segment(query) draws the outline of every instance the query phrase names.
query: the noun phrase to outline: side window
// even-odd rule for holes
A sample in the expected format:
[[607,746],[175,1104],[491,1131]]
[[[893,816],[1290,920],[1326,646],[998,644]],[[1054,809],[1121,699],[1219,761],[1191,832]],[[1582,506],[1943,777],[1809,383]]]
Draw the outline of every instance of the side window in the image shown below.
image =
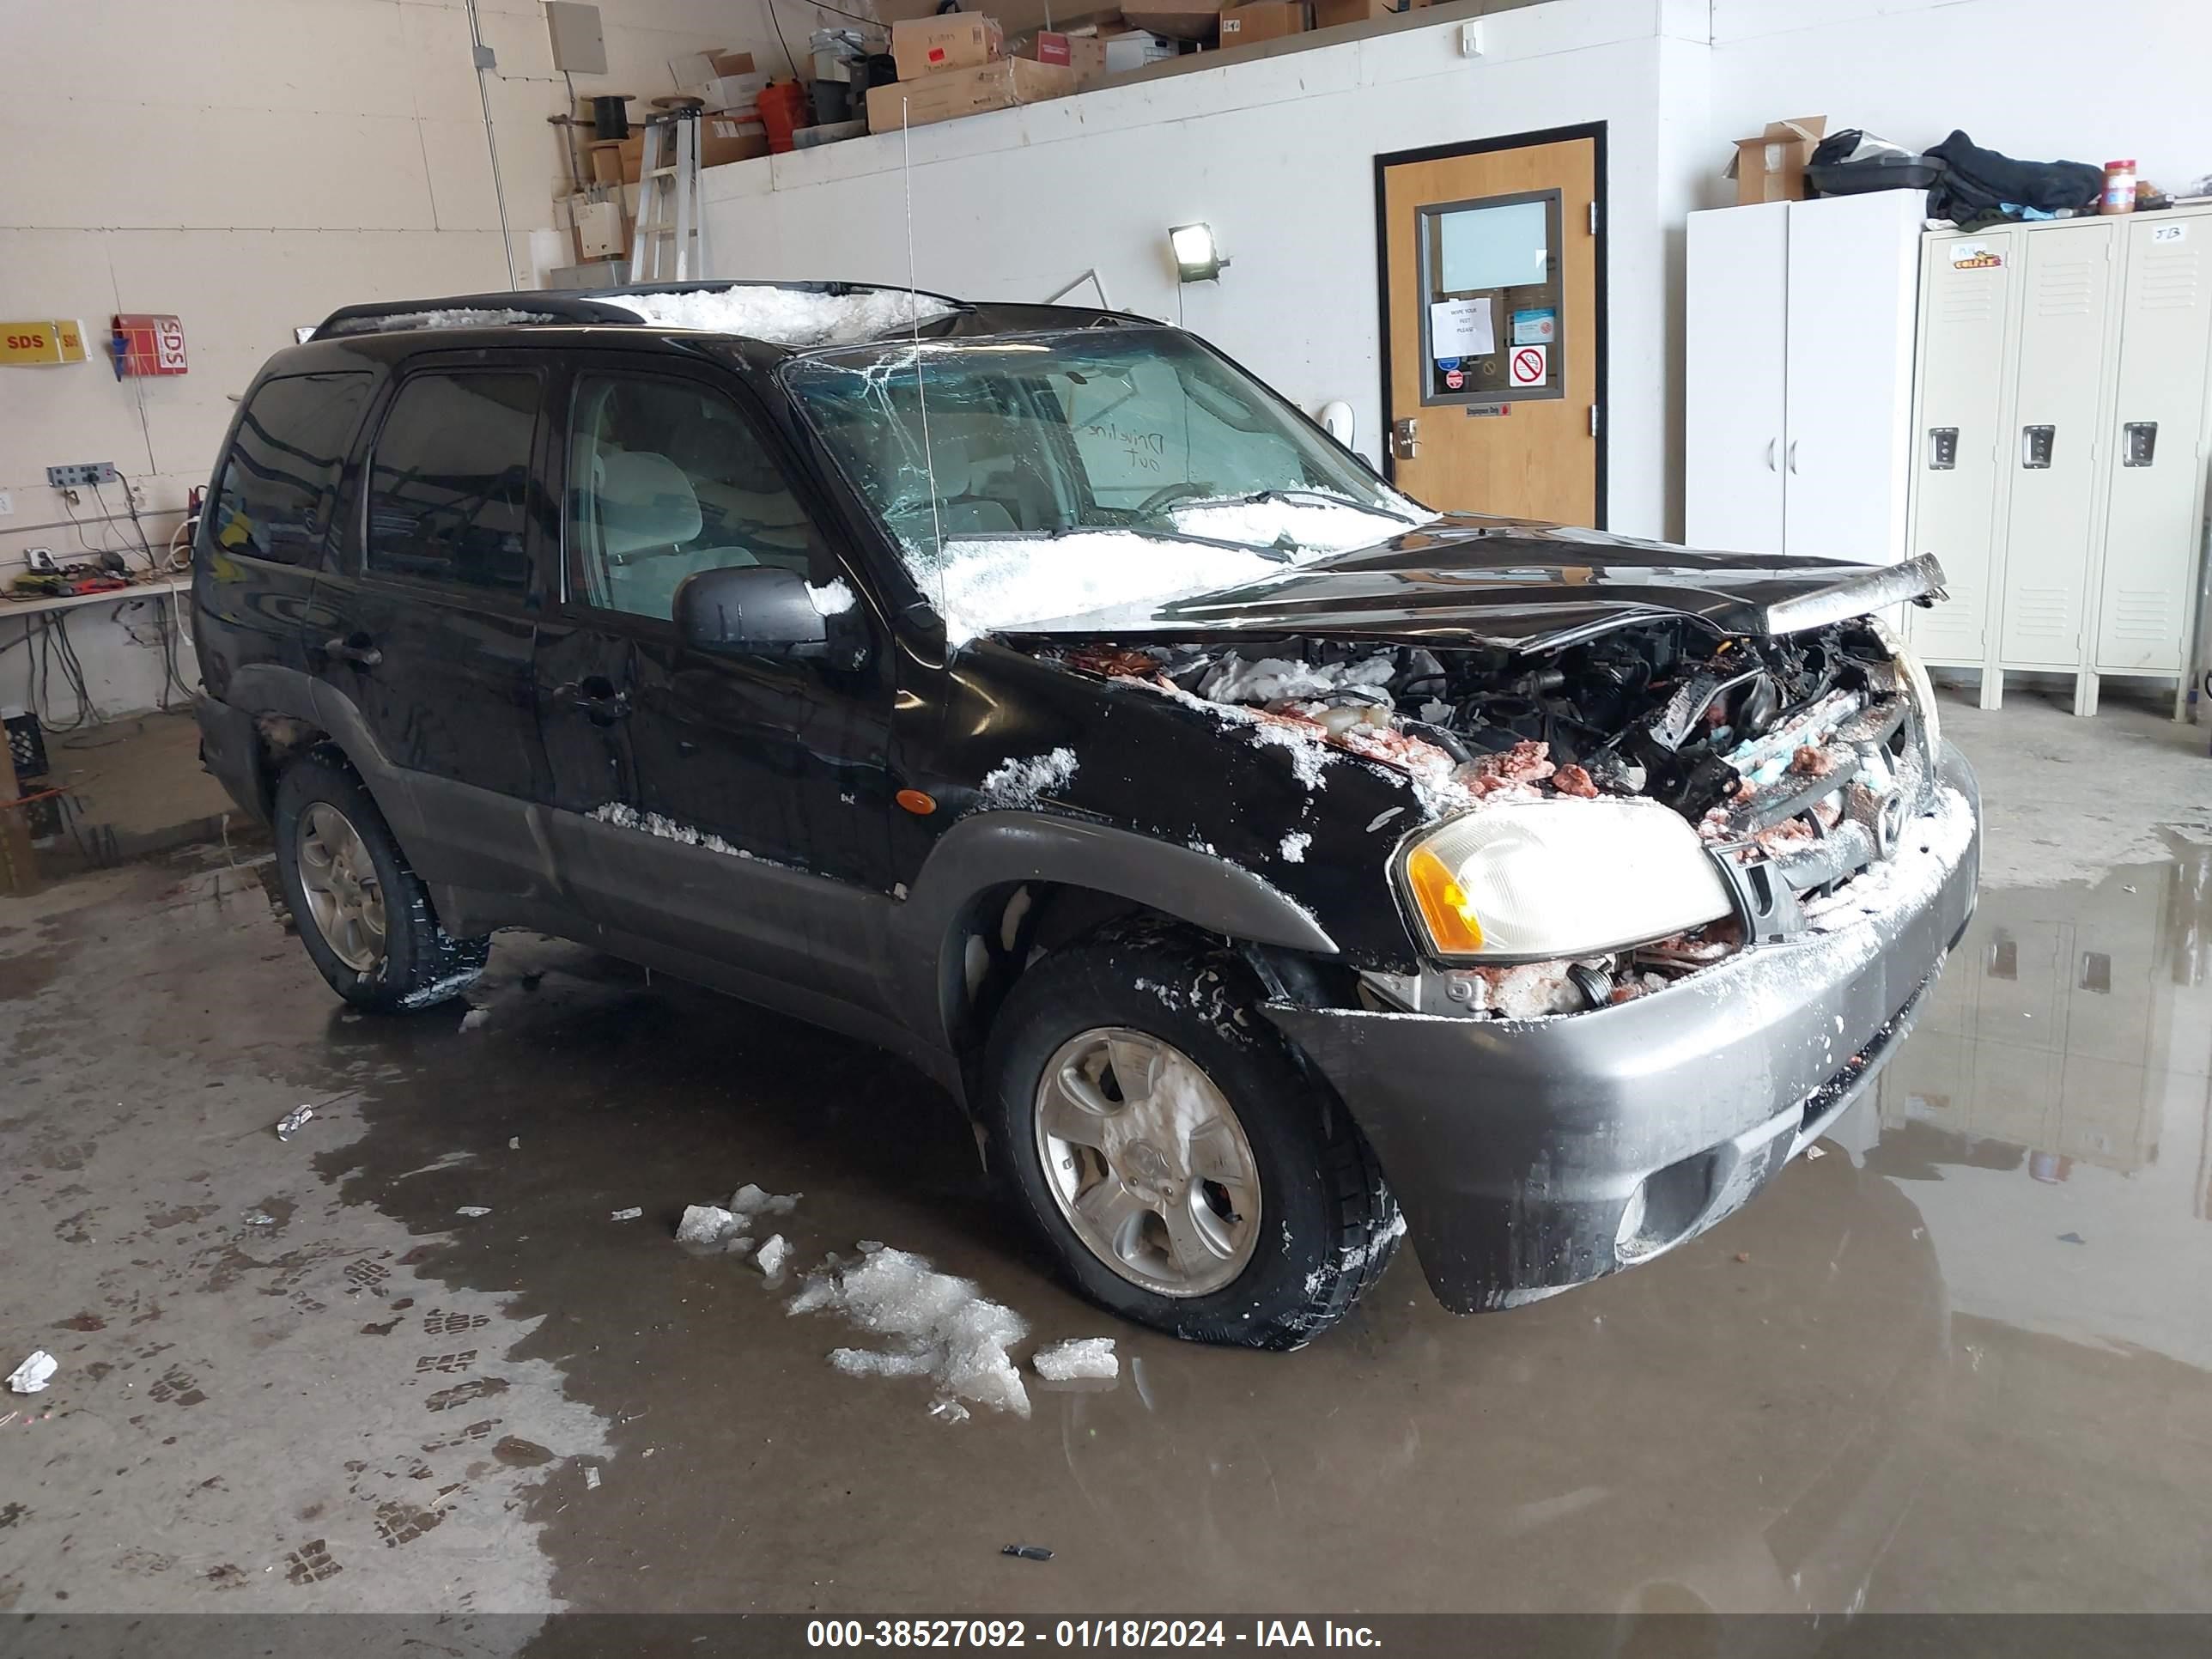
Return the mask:
[[246,407],[212,506],[210,521],[214,545],[228,553],[291,565],[317,563],[333,514],[341,468],[368,399],[371,377],[365,372],[285,376],[264,382]]
[[534,374],[489,371],[420,372],[404,383],[378,438],[370,473],[365,563],[376,572],[482,589],[520,593],[530,579],[525,536],[532,441],[541,398],[540,380]]
[[747,421],[726,397],[686,381],[634,375],[585,374],[576,380],[570,428],[567,501],[568,544],[579,598],[593,606],[661,619],[672,618],[677,586],[693,572],[733,566],[773,563],[808,575],[815,539],[811,522]]

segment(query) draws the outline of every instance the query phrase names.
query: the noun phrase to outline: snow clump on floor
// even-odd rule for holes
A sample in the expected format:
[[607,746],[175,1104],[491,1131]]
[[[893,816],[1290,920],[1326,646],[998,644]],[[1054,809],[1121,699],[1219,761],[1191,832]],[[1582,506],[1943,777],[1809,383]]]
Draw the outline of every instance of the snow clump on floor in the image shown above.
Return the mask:
[[1032,1365],[1041,1377],[1052,1382],[1118,1377],[1120,1366],[1113,1338],[1072,1339],[1038,1351],[1032,1358]]
[[808,1278],[788,1305],[791,1315],[827,1311],[839,1313],[861,1329],[892,1339],[890,1347],[882,1350],[837,1349],[832,1364],[848,1375],[931,1376],[946,1396],[956,1396],[1027,1418],[1031,1408],[1025,1387],[1007,1351],[1027,1335],[1027,1324],[1017,1312],[985,1297],[973,1281],[935,1271],[924,1257],[885,1247],[848,1264],[833,1261]]

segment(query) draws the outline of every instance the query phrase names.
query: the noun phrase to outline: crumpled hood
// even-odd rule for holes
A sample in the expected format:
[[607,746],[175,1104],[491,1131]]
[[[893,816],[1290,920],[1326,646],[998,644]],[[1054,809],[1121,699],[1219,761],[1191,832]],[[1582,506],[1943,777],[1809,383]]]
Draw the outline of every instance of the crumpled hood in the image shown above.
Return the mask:
[[1559,648],[1636,623],[1692,617],[1726,635],[1771,635],[1814,628],[1909,600],[1943,597],[1943,571],[1930,555],[1886,568],[1814,558],[1704,551],[1595,532],[1473,515],[1449,515],[1369,548],[1322,559],[1252,583],[1165,603],[1142,619],[1119,610],[1109,623],[1074,617],[1014,630],[1024,635],[1182,638],[1285,634],[1452,647],[1485,645],[1525,652]]

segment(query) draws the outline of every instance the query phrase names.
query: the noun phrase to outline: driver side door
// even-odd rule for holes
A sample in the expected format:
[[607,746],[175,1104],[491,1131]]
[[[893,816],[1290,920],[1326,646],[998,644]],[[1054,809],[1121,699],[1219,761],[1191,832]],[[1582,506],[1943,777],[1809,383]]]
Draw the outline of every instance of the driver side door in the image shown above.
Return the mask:
[[576,790],[560,825],[560,860],[580,904],[607,927],[732,971],[720,974],[868,1004],[875,988],[882,917],[890,902],[888,728],[892,698],[885,635],[872,615],[875,647],[857,670],[792,656],[706,653],[685,645],[673,620],[676,589],[691,574],[734,566],[781,564],[823,591],[823,604],[869,602],[819,526],[830,520],[769,431],[725,381],[662,360],[594,353],[572,375],[565,396],[562,603],[542,634],[548,753]]

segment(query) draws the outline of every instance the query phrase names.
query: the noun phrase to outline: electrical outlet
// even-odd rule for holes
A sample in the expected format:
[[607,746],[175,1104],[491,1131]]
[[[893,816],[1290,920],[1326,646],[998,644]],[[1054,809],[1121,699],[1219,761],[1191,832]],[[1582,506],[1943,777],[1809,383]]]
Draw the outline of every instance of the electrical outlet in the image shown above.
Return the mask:
[[49,466],[46,471],[51,487],[59,489],[115,483],[120,476],[112,461]]
[[12,516],[15,511],[11,492],[0,492],[0,516]]

